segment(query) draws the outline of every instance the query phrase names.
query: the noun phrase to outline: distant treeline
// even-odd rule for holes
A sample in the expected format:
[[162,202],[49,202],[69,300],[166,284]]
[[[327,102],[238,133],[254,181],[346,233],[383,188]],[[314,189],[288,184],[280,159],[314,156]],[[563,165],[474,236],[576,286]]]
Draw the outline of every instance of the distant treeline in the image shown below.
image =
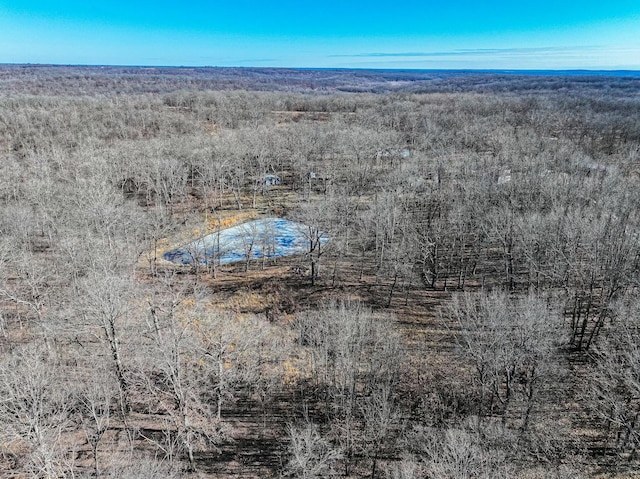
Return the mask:
[[83,95],[166,93],[182,90],[196,91],[213,90],[239,90],[331,93],[335,92],[362,93],[390,93],[394,92],[415,93],[458,92],[527,93],[558,92],[565,95],[591,95],[600,93],[621,96],[637,93],[640,83],[640,72],[627,70],[613,71],[560,71],[544,70],[528,71],[478,70],[395,70],[373,69],[318,69],[211,67],[84,66],[0,64],[0,93]]

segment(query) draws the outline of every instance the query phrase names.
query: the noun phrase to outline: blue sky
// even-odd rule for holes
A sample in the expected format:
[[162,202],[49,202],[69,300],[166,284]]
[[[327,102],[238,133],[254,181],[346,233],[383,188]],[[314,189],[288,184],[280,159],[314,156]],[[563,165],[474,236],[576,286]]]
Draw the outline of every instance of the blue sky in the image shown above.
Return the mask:
[[110,64],[117,65],[247,66],[373,68],[474,69],[640,69],[640,0],[469,0],[377,2],[327,0],[323,2],[281,1],[217,1],[113,0],[100,2],[75,0],[0,0],[0,63]]

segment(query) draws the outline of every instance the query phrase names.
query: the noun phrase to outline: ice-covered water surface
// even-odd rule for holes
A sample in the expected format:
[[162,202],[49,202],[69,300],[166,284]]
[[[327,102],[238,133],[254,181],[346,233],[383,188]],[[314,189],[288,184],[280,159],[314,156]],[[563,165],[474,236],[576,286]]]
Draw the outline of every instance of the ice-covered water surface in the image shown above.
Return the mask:
[[[193,264],[197,262],[204,264],[214,261],[225,264],[246,260],[248,255],[250,259],[280,257],[309,252],[309,227],[305,224],[291,221],[281,218],[267,218],[246,223],[211,234],[179,248],[166,252],[163,256],[166,260],[183,264]],[[328,241],[328,237],[324,236],[320,239],[323,245]]]

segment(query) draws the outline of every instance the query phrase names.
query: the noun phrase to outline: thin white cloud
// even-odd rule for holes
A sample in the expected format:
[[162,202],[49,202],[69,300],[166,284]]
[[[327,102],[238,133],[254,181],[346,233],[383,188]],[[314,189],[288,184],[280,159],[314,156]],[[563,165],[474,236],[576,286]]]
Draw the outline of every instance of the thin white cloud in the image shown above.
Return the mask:
[[481,69],[556,70],[578,69],[597,70],[634,70],[640,68],[640,47],[632,45],[574,45],[569,46],[518,47],[508,48],[482,48],[426,51],[378,51],[333,55],[326,57],[328,61],[340,59],[341,66],[347,65],[365,68],[418,68],[441,69]]
[[605,47],[592,45],[592,46],[552,47],[507,48],[490,48],[468,49],[462,49],[446,51],[404,52],[372,52],[349,54],[330,55],[330,57],[354,58],[371,57],[377,58],[382,57],[444,57],[467,56],[506,55],[556,54],[568,54],[601,51]]

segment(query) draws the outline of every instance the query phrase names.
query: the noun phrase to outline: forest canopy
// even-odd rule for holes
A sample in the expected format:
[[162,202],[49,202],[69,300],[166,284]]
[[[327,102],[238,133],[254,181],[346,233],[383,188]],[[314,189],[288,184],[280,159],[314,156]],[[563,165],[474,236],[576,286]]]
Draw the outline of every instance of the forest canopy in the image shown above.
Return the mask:
[[[627,477],[637,468],[640,442],[640,312],[638,304],[640,265],[640,79],[635,76],[540,75],[448,72],[8,66],[0,67],[0,470],[2,477],[380,477],[384,478]],[[166,252],[198,256],[197,244],[234,227],[244,227],[238,262],[224,261],[219,247],[202,261],[168,262]],[[258,253],[275,246],[275,234],[251,227],[276,216],[298,224],[302,249],[290,257]]]

